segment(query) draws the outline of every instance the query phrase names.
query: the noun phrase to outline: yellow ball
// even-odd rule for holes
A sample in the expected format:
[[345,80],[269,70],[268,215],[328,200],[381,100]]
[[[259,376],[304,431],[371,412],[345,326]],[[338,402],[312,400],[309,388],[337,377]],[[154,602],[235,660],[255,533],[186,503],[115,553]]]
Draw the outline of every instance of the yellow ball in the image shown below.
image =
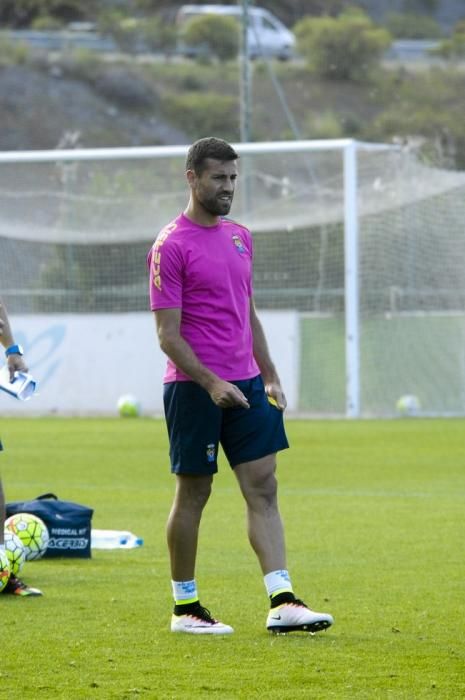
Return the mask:
[[26,560],[26,551],[20,538],[12,531],[7,528],[5,528],[4,536],[5,550],[9,560],[11,574],[18,576],[22,569]]
[[130,395],[123,395],[118,399],[117,406],[118,412],[121,417],[138,417],[140,414],[140,404],[134,396]]
[[396,404],[396,409],[399,415],[406,417],[413,417],[418,416],[421,410],[421,404],[418,398],[414,395],[404,395],[399,398]]
[[5,528],[13,532],[21,541],[24,548],[26,561],[40,559],[44,554],[47,548],[49,540],[49,532],[43,520],[37,516],[31,513],[23,512],[10,516],[5,522]]
[[11,573],[9,560],[6,552],[2,549],[0,552],[0,593],[4,589],[7,584],[10,577],[10,573]]

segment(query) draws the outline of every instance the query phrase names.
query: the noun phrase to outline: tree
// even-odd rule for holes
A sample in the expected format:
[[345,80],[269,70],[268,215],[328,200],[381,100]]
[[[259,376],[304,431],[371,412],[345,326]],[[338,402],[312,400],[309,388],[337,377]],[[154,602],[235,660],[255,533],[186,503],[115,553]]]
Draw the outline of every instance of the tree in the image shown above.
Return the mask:
[[290,2],[284,2],[281,0],[266,0],[268,1],[258,3],[273,13],[283,21],[286,25],[291,26],[304,16],[338,16],[344,9],[347,5],[347,0],[293,0]]
[[442,37],[442,31],[439,23],[429,16],[414,14],[391,13],[386,16],[385,25],[392,36],[399,39],[433,39]]
[[95,15],[98,9],[98,0],[2,0],[0,4],[0,23],[8,26],[17,27],[26,27],[30,25],[32,21],[41,16],[45,16],[54,17],[65,22],[84,19],[92,19]]
[[387,31],[376,26],[362,10],[351,10],[343,13],[338,18],[326,17],[313,18],[307,17],[297,23],[294,29],[298,43],[298,48],[302,55],[307,58],[309,64],[320,77],[338,80],[363,80],[369,75],[372,68],[376,65],[391,42],[391,36]]
[[104,35],[111,36],[119,48],[124,53],[132,53],[136,52],[138,44],[140,44],[141,28],[141,23],[137,18],[128,16],[117,10],[113,10],[103,13],[99,16],[98,28]]
[[174,25],[163,21],[159,16],[148,17],[143,23],[142,28],[142,36],[144,43],[150,51],[161,51],[167,56],[174,52],[177,41],[177,34]]
[[182,31],[182,38],[186,45],[198,51],[200,57],[210,54],[214,55],[221,61],[226,61],[236,57],[239,49],[239,26],[236,20],[230,17],[225,17],[211,14],[207,14],[203,16],[195,17],[187,22]]
[[459,59],[463,59],[465,56],[465,20],[460,20],[455,26],[452,34],[449,38],[442,41],[438,47],[431,52],[434,54],[450,60]]

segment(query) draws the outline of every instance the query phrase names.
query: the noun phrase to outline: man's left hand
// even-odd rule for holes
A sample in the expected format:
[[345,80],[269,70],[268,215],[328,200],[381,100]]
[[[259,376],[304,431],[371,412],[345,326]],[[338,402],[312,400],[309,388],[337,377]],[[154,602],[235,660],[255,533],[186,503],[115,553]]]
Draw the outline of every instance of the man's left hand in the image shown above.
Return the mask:
[[287,403],[285,395],[279,383],[267,383],[265,386],[265,391],[267,395],[276,405],[281,411],[285,410]]

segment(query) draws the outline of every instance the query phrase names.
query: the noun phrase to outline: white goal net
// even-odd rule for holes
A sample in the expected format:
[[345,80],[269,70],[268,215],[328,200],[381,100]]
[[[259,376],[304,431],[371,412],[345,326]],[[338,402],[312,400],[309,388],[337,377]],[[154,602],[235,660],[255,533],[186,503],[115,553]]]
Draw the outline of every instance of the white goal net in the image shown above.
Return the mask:
[[[255,297],[259,312],[289,314],[298,321],[292,357],[275,357],[279,365],[290,364],[296,389],[293,410],[311,415],[394,416],[399,397],[415,395],[423,415],[465,415],[465,174],[425,167],[408,151],[344,141],[239,145],[240,182],[231,215],[252,228],[255,245]],[[187,190],[184,177],[185,147],[0,154],[0,291],[12,315],[101,315],[101,325],[112,314],[148,314],[146,253],[158,230],[186,206]],[[273,324],[268,336],[272,352],[281,330]]]

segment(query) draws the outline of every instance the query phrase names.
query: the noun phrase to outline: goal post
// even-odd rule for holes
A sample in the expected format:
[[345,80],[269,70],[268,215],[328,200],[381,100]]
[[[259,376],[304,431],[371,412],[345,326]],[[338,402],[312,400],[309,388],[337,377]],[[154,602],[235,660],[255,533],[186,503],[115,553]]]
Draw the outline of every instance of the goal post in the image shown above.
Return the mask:
[[[425,166],[409,150],[382,144],[367,144],[348,139],[233,144],[240,156],[240,177],[231,216],[251,228],[255,249],[254,295],[280,372],[284,374],[292,412],[317,416],[390,417],[396,414],[396,402],[404,393],[417,395],[424,415],[465,415],[465,174]],[[183,172],[187,146],[0,152],[0,291],[11,313],[20,319],[35,339],[66,343],[78,327],[90,327],[104,339],[124,335],[117,323],[144,323],[148,315],[146,253],[158,230],[185,207],[188,192]],[[53,363],[48,353],[29,359],[39,373],[52,378]],[[103,389],[96,397],[102,412],[107,412],[116,391],[131,393],[132,387],[120,385],[105,402]],[[62,404],[54,399],[57,410],[86,412],[86,405]],[[147,389],[147,407],[155,412],[161,407],[154,405]],[[99,412],[99,407],[89,403],[88,413]],[[123,347],[117,363],[125,363]]]
[[344,245],[345,267],[345,322],[346,384],[346,416],[352,418],[357,418],[360,414],[360,348],[359,325],[359,239],[358,216],[357,187],[357,147],[354,141],[344,147]]

